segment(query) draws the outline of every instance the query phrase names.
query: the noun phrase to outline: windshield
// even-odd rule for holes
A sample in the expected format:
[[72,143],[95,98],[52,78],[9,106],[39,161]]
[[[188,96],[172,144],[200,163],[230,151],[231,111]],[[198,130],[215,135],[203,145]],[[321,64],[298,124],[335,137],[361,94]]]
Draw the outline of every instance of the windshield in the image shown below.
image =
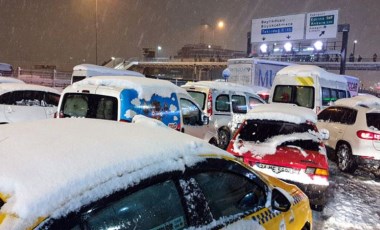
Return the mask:
[[310,108],[314,108],[314,87],[304,86],[282,85],[277,85],[274,92],[273,101],[274,102],[286,103],[295,104],[299,106]]
[[206,94],[201,92],[192,91],[188,91],[188,92],[191,96],[198,104],[202,109],[203,111],[205,107],[205,100]]
[[367,126],[372,129],[378,131],[380,130],[380,113],[367,113],[366,116],[367,122]]
[[64,117],[80,117],[101,119],[112,120],[117,120],[117,116],[118,106],[116,98],[102,95],[86,94],[74,93],[70,93],[64,95],[63,101],[60,112]]

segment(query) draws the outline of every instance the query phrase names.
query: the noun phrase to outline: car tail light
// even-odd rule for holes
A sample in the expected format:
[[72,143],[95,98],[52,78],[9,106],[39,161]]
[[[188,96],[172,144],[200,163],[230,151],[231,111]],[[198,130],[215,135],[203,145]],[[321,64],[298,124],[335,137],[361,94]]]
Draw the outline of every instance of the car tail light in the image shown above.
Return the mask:
[[357,136],[362,139],[369,140],[380,140],[380,134],[375,133],[367,131],[362,130],[358,130],[360,131],[357,131]]
[[305,171],[306,174],[310,174],[324,176],[328,176],[329,174],[328,170],[324,169],[318,168],[307,167]]
[[211,116],[213,112],[212,105],[212,89],[211,91],[210,89],[208,94],[206,106],[207,106],[207,112],[208,116]]

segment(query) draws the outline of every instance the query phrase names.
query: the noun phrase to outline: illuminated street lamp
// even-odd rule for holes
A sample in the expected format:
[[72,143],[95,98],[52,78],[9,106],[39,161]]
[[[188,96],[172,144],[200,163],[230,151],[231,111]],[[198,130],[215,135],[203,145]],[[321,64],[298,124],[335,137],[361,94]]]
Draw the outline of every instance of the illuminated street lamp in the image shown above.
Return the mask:
[[353,55],[355,58],[355,48],[358,41],[356,40],[354,40],[353,45]]
[[215,30],[217,29],[221,30],[225,28],[225,22],[223,20],[219,20],[216,24],[217,25],[213,26],[209,24],[204,22],[204,20],[202,20],[201,25],[201,32],[200,43],[204,43],[205,31],[209,29],[210,28],[212,32],[212,43],[215,44]]
[[290,52],[292,49],[292,43],[291,42],[287,42],[284,44],[284,48],[286,52]]
[[157,57],[159,57],[159,54],[162,49],[162,48],[159,44],[157,47]]
[[265,43],[260,46],[260,50],[263,54],[267,53],[268,49],[267,43],[266,45]]
[[314,46],[317,51],[321,51],[323,47],[323,42],[321,41],[316,41],[314,44]]

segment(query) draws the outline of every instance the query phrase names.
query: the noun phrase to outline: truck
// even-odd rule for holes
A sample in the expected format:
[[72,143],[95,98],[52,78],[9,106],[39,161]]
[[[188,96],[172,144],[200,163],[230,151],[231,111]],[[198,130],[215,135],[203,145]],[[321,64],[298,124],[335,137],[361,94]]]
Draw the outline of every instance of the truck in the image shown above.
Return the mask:
[[228,81],[231,82],[247,86],[257,86],[264,87],[270,89],[273,83],[274,78],[277,72],[283,68],[290,65],[294,65],[293,63],[263,60],[255,58],[241,58],[237,59],[229,59],[227,63],[227,67],[230,72],[230,76],[228,77]]
[[103,66],[101,66],[90,64],[82,64],[74,66],[71,80],[71,84],[84,79],[88,77],[101,76],[121,76],[146,77],[142,74],[134,71],[115,69]]
[[358,91],[360,86],[360,82],[359,78],[353,76],[345,75],[343,76],[346,78],[348,86],[348,91],[350,92],[350,96],[353,97],[358,95]]

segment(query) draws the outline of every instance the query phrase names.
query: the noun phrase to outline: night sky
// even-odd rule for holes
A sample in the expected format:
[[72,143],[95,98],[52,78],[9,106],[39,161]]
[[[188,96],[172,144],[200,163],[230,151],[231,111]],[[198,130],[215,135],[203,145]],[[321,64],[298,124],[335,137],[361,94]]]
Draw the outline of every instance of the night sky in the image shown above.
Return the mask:
[[[225,48],[246,51],[246,35],[250,28],[252,19],[328,10],[339,9],[339,24],[346,23],[351,24],[348,52],[352,52],[353,40],[358,40],[355,51],[363,57],[371,57],[375,52],[380,55],[379,39],[380,35],[380,0],[202,0],[0,0],[0,62],[10,63],[16,66],[29,67],[37,64],[54,65],[61,69],[69,70],[75,65],[82,63],[95,63],[95,47],[96,41],[95,16],[97,12],[98,22],[98,64],[113,56],[126,58],[141,57],[143,47],[155,48],[162,45],[160,56],[174,56],[181,47],[186,44],[200,43],[200,26],[202,19],[211,26],[221,19],[226,23],[224,30],[215,30],[213,37],[211,30],[205,32],[205,42],[221,45]],[[95,9],[96,1],[98,5],[97,11]]]

